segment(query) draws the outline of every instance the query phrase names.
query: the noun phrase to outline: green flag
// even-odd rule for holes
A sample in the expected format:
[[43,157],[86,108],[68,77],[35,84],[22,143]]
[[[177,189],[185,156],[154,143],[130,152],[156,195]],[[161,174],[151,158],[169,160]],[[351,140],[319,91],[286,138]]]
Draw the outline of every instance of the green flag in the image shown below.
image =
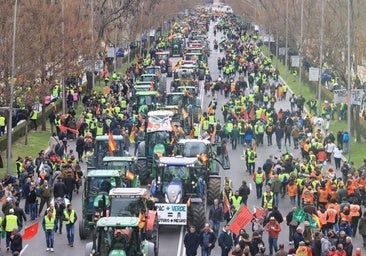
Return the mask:
[[299,223],[300,223],[304,222],[306,215],[306,214],[301,208],[297,208],[293,215],[293,220]]
[[317,230],[319,228],[318,225],[318,224],[312,215],[308,214],[307,213],[307,218],[310,224],[311,231],[312,230]]

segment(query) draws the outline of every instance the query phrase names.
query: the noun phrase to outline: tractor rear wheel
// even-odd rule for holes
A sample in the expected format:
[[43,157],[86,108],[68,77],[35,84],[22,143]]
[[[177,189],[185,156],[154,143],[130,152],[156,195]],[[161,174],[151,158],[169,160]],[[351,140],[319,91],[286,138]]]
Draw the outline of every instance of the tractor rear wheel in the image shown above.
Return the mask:
[[221,189],[221,181],[220,177],[209,177],[208,185],[207,198],[207,203],[208,205],[212,205],[215,199],[219,198]]
[[136,165],[135,167],[139,176],[141,186],[142,185],[146,185],[148,182],[150,175],[149,171],[147,170],[147,166],[146,159],[142,159],[144,160],[137,160]]
[[79,221],[79,236],[81,240],[83,240],[87,239],[88,235],[89,235],[89,231],[87,227],[86,226],[85,220],[83,219]]
[[190,208],[191,214],[191,219],[188,221],[190,225],[192,225],[197,229],[195,230],[200,230],[203,228],[206,221],[206,214],[205,209],[203,204],[199,203],[193,203]]

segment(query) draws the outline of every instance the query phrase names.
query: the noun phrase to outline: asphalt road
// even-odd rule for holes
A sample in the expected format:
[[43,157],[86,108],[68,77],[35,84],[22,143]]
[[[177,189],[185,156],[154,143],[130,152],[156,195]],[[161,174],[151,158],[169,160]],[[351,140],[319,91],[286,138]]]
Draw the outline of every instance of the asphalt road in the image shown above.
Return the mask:
[[[246,180],[253,188],[248,200],[248,207],[252,212],[255,206],[260,206],[260,201],[255,198],[255,187],[251,178],[244,168],[245,164],[240,158],[245,148],[238,146],[236,150],[232,150],[229,145],[229,153],[231,165],[231,169],[220,173],[222,177],[229,177],[233,182],[233,189],[238,189],[241,184],[242,180]],[[160,231],[160,256],[185,255],[182,245],[182,241],[185,230],[182,230],[181,227],[173,227],[163,226]],[[78,225],[75,226],[75,243],[73,249],[67,245],[66,231],[64,227],[63,234],[55,234],[55,251],[52,255],[85,255],[85,244],[91,239],[80,241],[78,231]],[[37,236],[29,241],[23,241],[24,251],[23,256],[33,255],[42,256],[52,254],[46,251],[45,236],[40,226]],[[217,79],[218,75],[217,64],[217,58],[223,55],[217,51],[213,50],[213,29],[214,24],[211,22],[209,33],[209,38],[211,42],[211,55],[209,59],[209,66],[213,79]],[[256,160],[256,166],[262,166],[268,155],[279,156],[284,152],[279,152],[276,146],[258,146],[257,151],[258,157]],[[279,243],[285,243],[285,248],[289,249],[288,238],[288,228],[285,223],[281,224],[282,229],[279,239]],[[291,209],[288,197],[280,200],[279,208],[284,217]],[[81,218],[81,192],[79,195],[75,195],[72,202],[78,216]],[[285,101],[280,101],[275,104],[276,110],[289,108],[289,103]],[[362,246],[362,239],[358,233],[353,241],[354,248]],[[219,95],[218,100],[219,105],[217,109],[219,110],[226,101],[223,96]],[[203,103],[203,110],[206,110],[211,98],[205,97]],[[300,151],[290,147],[290,152],[296,157],[300,157]],[[213,256],[222,254],[217,244],[212,253]],[[267,234],[264,233],[263,239],[267,246]],[[69,145],[71,148],[75,147],[75,143],[70,140]],[[217,110],[218,114],[217,117],[223,120],[221,113]],[[249,226],[245,229],[251,234],[251,227]],[[219,32],[216,37],[218,39],[222,36]],[[2,255],[10,255],[10,253],[6,253]],[[167,79],[168,83],[171,79]],[[85,170],[87,166],[83,166]],[[199,255],[201,255],[199,247]],[[173,62],[177,60],[176,57]]]

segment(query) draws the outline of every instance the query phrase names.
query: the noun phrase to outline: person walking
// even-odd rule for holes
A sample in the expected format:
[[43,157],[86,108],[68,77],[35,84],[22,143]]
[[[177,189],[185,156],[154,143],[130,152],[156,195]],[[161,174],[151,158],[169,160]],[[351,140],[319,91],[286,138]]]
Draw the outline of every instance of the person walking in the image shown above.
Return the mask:
[[64,219],[66,222],[66,229],[68,241],[68,245],[71,247],[73,247],[74,241],[74,225],[77,219],[77,216],[75,210],[72,209],[72,205],[70,204],[68,204],[66,210],[64,210]]
[[56,219],[54,215],[53,217],[53,212],[54,211],[50,210],[46,213],[48,214],[43,218],[42,225],[43,229],[45,233],[46,241],[46,247],[47,245],[46,251],[49,251],[54,252],[54,235],[56,227]]
[[19,201],[16,201],[15,204],[14,210],[14,214],[17,216],[18,220],[18,232],[22,232],[21,231],[23,227],[23,221],[26,222],[27,220],[26,214],[25,214],[24,210],[20,207],[19,206]]
[[37,210],[38,204],[37,195],[35,191],[35,187],[36,186],[32,185],[30,186],[30,190],[27,197],[28,202],[29,206],[30,219],[33,220],[35,220],[37,216]]
[[66,208],[65,203],[64,203],[62,198],[60,197],[58,197],[55,202],[54,207],[56,211],[56,220],[57,226],[55,230],[55,232],[59,231],[59,234],[62,234],[63,221],[64,211]]
[[274,130],[276,141],[277,146],[279,150],[280,152],[282,147],[281,143],[282,139],[284,136],[284,132],[280,125],[278,123],[276,127],[275,128],[275,132]]
[[223,228],[222,232],[220,234],[218,239],[218,243],[221,248],[221,256],[228,256],[229,253],[233,245],[233,240],[229,229],[229,225],[225,225]]
[[271,217],[269,221],[270,222],[266,224],[265,229],[268,233],[268,242],[271,256],[273,253],[278,251],[277,241],[278,239],[279,233],[281,232],[281,228],[280,224],[276,221],[274,217]]
[[18,229],[16,228],[14,228],[10,237],[11,242],[10,245],[10,249],[12,253],[12,255],[16,255],[16,253],[20,253],[21,252],[23,247],[22,246],[22,237]]
[[265,177],[264,172],[263,172],[261,167],[258,167],[257,171],[253,173],[253,180],[255,183],[256,187],[256,191],[257,199],[260,199],[262,196],[262,190],[265,179]]
[[200,237],[198,233],[197,234],[196,229],[194,226],[190,226],[188,231],[185,235],[184,238],[184,243],[186,250],[186,256],[196,256],[197,254],[197,250],[199,246],[200,242]]
[[3,230],[5,230],[6,234],[6,250],[9,251],[10,249],[11,236],[14,229],[17,228],[18,228],[18,219],[16,215],[14,213],[14,209],[12,208],[8,210],[10,211],[9,212],[5,217],[2,223]]
[[50,204],[52,197],[52,190],[50,185],[49,185],[47,180],[44,180],[43,184],[40,187],[40,195],[41,201],[39,207],[38,215],[41,215],[44,205],[46,204],[47,209],[48,208]]
[[215,247],[215,244],[217,237],[214,232],[211,228],[209,223],[205,223],[204,227],[200,234],[200,240],[201,252],[201,256],[210,256],[211,254],[212,249]]
[[244,181],[246,180],[242,181],[242,184],[239,189],[239,194],[242,198],[243,202],[243,204],[247,205],[247,201],[250,194],[250,188],[248,186],[246,181]]
[[220,227],[220,221],[221,223],[224,219],[224,214],[223,209],[221,205],[219,205],[219,201],[218,199],[214,199],[214,203],[211,207],[209,212],[209,216],[210,228],[212,228],[214,231],[216,239],[217,238]]

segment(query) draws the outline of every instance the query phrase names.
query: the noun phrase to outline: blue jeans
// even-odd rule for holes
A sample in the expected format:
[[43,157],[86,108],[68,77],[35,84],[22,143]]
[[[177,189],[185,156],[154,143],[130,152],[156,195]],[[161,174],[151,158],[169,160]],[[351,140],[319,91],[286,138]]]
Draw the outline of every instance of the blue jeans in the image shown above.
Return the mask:
[[73,245],[74,241],[74,224],[66,224],[66,228],[68,243],[72,245]]
[[[268,237],[269,249],[270,249],[270,253],[272,256],[274,252],[275,252],[279,251],[278,250],[277,242],[278,238],[274,238]],[[273,253],[273,248],[274,250],[274,251]]]
[[276,204],[278,206],[279,205],[280,197],[280,192],[278,192],[274,193],[275,206]]
[[29,208],[30,218],[31,220],[35,220],[37,217],[38,207],[38,203],[32,203],[34,204],[29,204]]
[[295,207],[296,205],[296,196],[292,196],[291,195],[290,200],[291,207]]
[[45,232],[46,240],[46,244],[47,248],[53,248],[54,246],[54,232],[53,230],[49,231],[47,229]]
[[211,248],[203,248],[202,246],[201,252],[201,256],[210,256],[211,254]]
[[262,197],[262,193],[263,183],[259,183],[261,184],[256,184],[256,189],[257,199],[260,199]]
[[209,221],[210,223],[211,228],[215,231],[214,232],[216,237],[218,237],[218,235],[220,228],[220,221],[215,220],[211,220]]

